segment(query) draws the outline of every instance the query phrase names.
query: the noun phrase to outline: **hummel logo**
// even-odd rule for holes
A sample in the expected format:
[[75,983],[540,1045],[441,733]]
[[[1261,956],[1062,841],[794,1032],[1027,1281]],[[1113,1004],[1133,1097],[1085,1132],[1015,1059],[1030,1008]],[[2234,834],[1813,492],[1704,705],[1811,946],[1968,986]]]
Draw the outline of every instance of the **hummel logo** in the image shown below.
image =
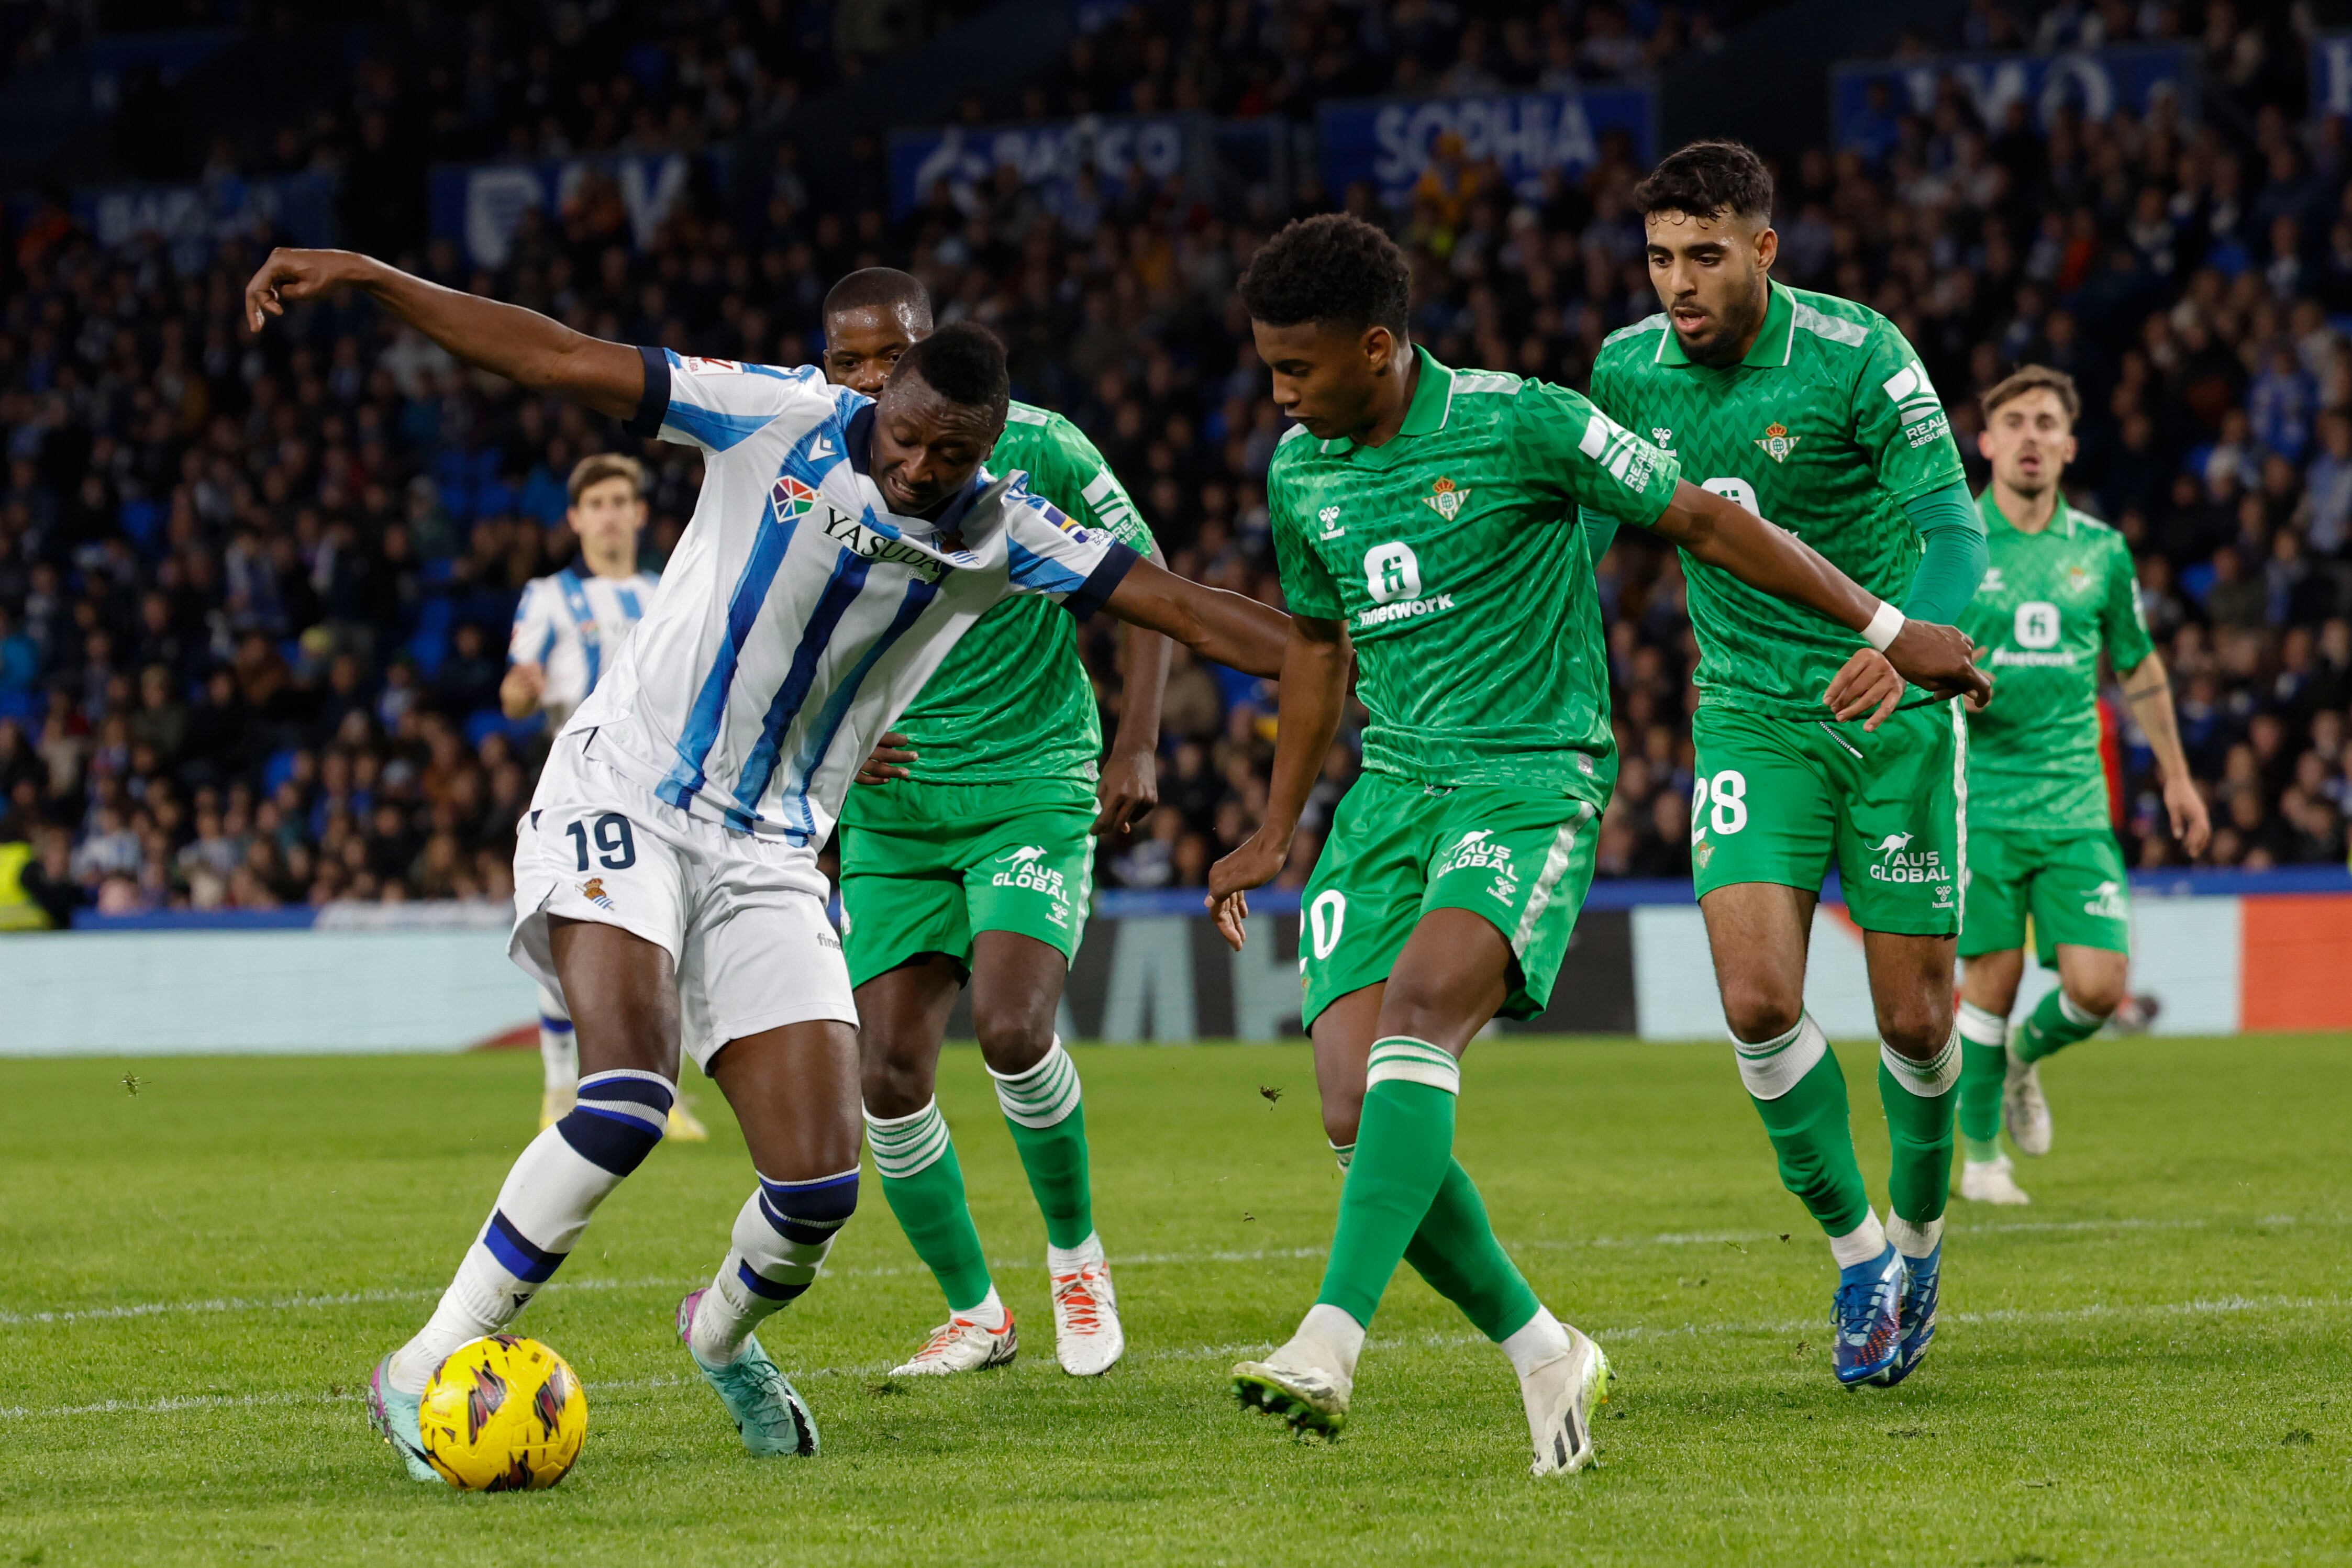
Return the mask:
[[1317,515],[1323,530],[1318,537],[1327,539],[1341,536],[1346,531],[1339,522],[1341,508],[1335,505],[1321,508]]
[[1654,444],[1662,448],[1670,448],[1673,436],[1673,431],[1667,427],[1653,427],[1651,432]]

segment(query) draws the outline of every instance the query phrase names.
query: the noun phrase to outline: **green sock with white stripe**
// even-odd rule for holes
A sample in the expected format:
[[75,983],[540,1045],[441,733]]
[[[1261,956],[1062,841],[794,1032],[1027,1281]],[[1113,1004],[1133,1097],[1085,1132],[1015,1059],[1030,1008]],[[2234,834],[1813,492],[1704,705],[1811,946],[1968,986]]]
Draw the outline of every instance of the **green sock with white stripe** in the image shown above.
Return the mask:
[[1887,1121],[1891,1148],[1888,1232],[1906,1256],[1921,1257],[1935,1249],[1950,1189],[1955,1117],[1962,1064],[1961,1036],[1956,1022],[1940,1050],[1929,1060],[1917,1061],[1903,1056],[1883,1042],[1878,1077],[1882,1104]]
[[2001,1122],[2001,1101],[2006,1075],[2007,1019],[1965,1001],[1959,1005],[1958,1021],[1962,1038],[1961,1096],[1957,1122],[1969,1162],[1988,1164],[2000,1158],[1999,1138]]
[[1786,1034],[1750,1043],[1733,1038],[1740,1074],[1773,1145],[1784,1186],[1806,1206],[1828,1237],[1847,1236],[1872,1217],[1852,1139],[1846,1086],[1840,1065],[1819,1026],[1806,1013]]
[[1077,1249],[1095,1235],[1091,1212],[1088,1155],[1080,1083],[1075,1064],[1056,1036],[1046,1055],[1026,1071],[1007,1075],[992,1072],[1001,1107],[1045,1222],[1049,1247],[1062,1249]]
[[963,1178],[946,1124],[934,1100],[908,1117],[886,1119],[866,1114],[867,1139],[886,1199],[917,1254],[938,1280],[951,1312],[968,1312],[987,1301],[992,1287],[982,1249],[969,1212]]
[[[1541,1309],[1541,1304],[1493,1232],[1480,1193],[1456,1160],[1449,1160],[1446,1175],[1402,1258],[1432,1288],[1459,1307],[1477,1328],[1498,1344],[1527,1325]],[[1350,1166],[1356,1145],[1331,1145],[1343,1171]]]
[[1353,1158],[1349,1166],[1331,1250],[1317,1303],[1338,1308],[1368,1327],[1392,1273],[1425,1220],[1450,1167],[1460,1069],[1452,1055],[1432,1043],[1408,1037],[1388,1037],[1373,1043],[1368,1068],[1368,1084]]
[[2075,1006],[2061,988],[2053,988],[2044,996],[2018,1031],[2015,1050],[2021,1061],[2035,1062],[2096,1033],[2108,1021],[2105,1016],[2091,1014]]

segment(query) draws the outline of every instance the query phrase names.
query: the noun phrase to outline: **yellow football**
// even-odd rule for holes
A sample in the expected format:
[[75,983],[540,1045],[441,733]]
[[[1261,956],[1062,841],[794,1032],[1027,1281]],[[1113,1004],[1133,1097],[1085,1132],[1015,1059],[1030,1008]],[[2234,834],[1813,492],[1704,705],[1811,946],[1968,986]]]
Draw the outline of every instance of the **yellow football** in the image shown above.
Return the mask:
[[420,1427],[426,1458],[446,1480],[459,1490],[493,1491],[543,1489],[553,1486],[569,1471],[582,1450],[587,1426],[586,1398],[580,1380],[561,1356],[537,1340],[501,1333],[468,1343],[451,1354],[436,1367],[421,1400]]

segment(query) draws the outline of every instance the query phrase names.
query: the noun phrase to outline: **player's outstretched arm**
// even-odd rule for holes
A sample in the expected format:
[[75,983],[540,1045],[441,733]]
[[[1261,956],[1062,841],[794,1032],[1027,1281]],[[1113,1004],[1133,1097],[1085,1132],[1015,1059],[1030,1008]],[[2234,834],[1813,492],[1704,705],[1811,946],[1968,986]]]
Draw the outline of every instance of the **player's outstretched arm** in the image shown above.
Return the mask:
[[1110,614],[1130,624],[1160,632],[1190,648],[1198,656],[1256,676],[1272,677],[1281,674],[1290,628],[1290,617],[1244,596],[1192,582],[1144,558],[1136,560],[1102,605]]
[[1339,727],[1348,693],[1353,655],[1342,622],[1293,616],[1282,663],[1279,720],[1265,821],[1254,834],[1212,867],[1208,904],[1220,934],[1237,952],[1245,941],[1246,891],[1274,879],[1287,860],[1299,819]]
[[[1752,587],[1817,612],[1868,639],[1882,652],[1895,674],[1934,692],[1988,701],[1992,683],[1973,663],[1973,646],[1966,635],[1953,627],[1910,620],[1864,589],[1801,539],[1723,497],[1683,481],[1653,528],[1699,560],[1722,569]],[[1869,713],[1872,729],[1891,711],[1900,692],[1872,677],[1876,664],[1856,662],[1842,671],[1825,698],[1842,720]]]
[[637,349],[589,337],[536,312],[441,287],[357,253],[342,250],[274,249],[246,287],[246,319],[257,334],[289,304],[322,298],[344,287],[358,287],[403,321],[464,361],[513,380],[529,390],[557,392],[617,419],[636,413],[644,391],[644,364]]
[[2123,696],[2157,758],[2163,796],[2173,833],[2191,857],[2202,854],[2210,837],[2210,811],[2190,774],[2180,737],[2168,674],[2160,654],[2152,651],[2137,664],[2120,673]]

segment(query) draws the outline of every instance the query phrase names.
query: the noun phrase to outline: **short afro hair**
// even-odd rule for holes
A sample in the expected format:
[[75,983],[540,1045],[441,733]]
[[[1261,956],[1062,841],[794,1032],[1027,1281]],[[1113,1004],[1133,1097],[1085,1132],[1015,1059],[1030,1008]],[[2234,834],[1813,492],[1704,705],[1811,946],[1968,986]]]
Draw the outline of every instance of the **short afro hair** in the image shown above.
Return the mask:
[[877,267],[852,271],[835,283],[824,298],[821,313],[827,322],[843,312],[876,308],[896,314],[903,312],[917,333],[929,332],[933,323],[932,305],[925,286],[911,274],[893,268]]
[[918,377],[950,402],[987,413],[992,418],[1002,420],[1010,400],[1009,374],[1004,347],[991,330],[974,322],[960,320],[914,343],[895,363],[889,380],[893,385],[909,376]]
[[1403,253],[1388,235],[1370,223],[1349,214],[1330,212],[1290,223],[1259,248],[1238,282],[1239,294],[1252,319],[1277,328],[1321,322],[1353,329],[1385,327],[1402,340],[1407,333],[1411,296],[1411,268]]
[[1708,220],[1726,214],[1763,225],[1770,221],[1774,199],[1774,180],[1760,157],[1748,145],[1725,139],[1693,141],[1665,158],[1635,187],[1631,200],[1636,212],[1645,216],[1659,211],[1680,212],[1691,217]]

